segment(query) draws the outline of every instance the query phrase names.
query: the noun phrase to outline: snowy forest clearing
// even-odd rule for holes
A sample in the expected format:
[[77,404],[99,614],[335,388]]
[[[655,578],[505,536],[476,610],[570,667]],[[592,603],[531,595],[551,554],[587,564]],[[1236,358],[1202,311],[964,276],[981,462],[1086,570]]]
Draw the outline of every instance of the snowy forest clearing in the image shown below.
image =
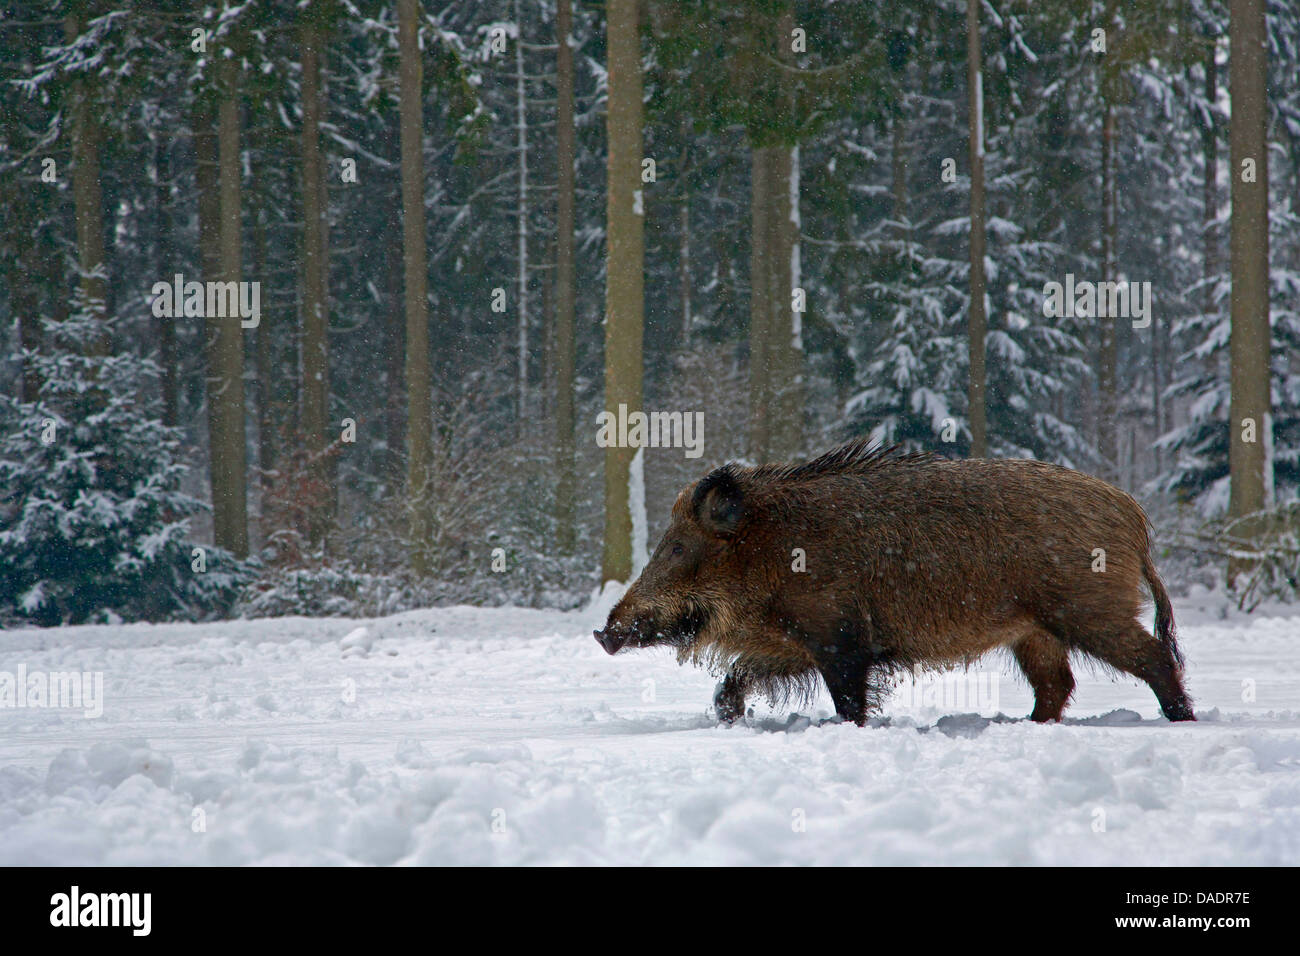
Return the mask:
[[829,722],[833,710],[824,689],[811,707],[771,708],[759,702],[746,726],[720,727],[707,712],[715,680],[659,651],[609,657],[590,636],[610,606],[609,595],[577,612],[455,607],[367,620],[283,618],[198,624],[99,626],[8,631],[0,671],[104,673],[103,717],[66,709],[0,708],[0,864],[970,864],[1296,864],[1300,857],[1300,613],[1222,614],[1220,597],[1196,594],[1175,604],[1199,723],[1169,725],[1145,685],[1078,667],[1076,699],[1062,725],[1030,724],[1031,694],[1008,660],[991,656],[977,667],[997,675],[999,720],[891,698],[880,722],[866,728]]

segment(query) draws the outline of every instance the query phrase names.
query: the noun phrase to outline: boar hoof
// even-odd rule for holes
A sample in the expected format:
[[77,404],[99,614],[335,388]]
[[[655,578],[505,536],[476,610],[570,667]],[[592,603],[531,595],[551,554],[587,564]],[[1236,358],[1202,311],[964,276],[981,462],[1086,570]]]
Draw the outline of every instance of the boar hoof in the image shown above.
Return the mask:
[[718,686],[715,692],[713,702],[717,717],[720,722],[727,724],[731,724],[743,717],[745,713],[745,701],[743,689],[734,677],[728,675]]
[[742,701],[739,705],[730,701],[715,701],[715,707],[717,718],[721,723],[728,724],[733,724],[744,716],[744,706]]
[[1195,721],[1196,718],[1189,702],[1184,699],[1172,702],[1167,706],[1162,706],[1162,711],[1167,719],[1172,722],[1189,721]]

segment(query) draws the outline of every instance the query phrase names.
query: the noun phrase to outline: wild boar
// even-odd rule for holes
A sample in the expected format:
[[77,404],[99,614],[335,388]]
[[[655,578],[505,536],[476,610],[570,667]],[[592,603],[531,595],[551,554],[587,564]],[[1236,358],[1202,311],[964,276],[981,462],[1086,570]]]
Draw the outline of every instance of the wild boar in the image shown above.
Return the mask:
[[[1075,689],[1069,656],[1085,656],[1147,682],[1169,721],[1196,719],[1182,683],[1182,665],[1169,596],[1151,560],[1148,518],[1133,497],[1097,478],[1063,467],[1032,460],[953,460],[877,447],[859,439],[800,465],[722,466],[680,493],[672,509],[671,523],[646,567],[594,635],[606,652],[661,645],[676,648],[679,662],[692,661],[726,672],[713,699],[719,719],[729,722],[744,714],[746,697],[759,691],[775,701],[812,696],[820,674],[841,717],[861,725],[886,695],[892,675],[904,669],[967,665],[994,648],[1008,647],[1035,693],[1034,722],[1059,721]],[[1156,638],[1138,622],[1144,578],[1154,600]]]

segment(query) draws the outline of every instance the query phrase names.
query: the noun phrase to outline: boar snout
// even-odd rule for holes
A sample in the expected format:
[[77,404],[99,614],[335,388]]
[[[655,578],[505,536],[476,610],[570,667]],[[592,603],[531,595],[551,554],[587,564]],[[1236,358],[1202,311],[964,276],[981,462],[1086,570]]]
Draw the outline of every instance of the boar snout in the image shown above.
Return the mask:
[[607,627],[606,629],[594,631],[594,637],[603,648],[611,655],[616,654],[626,643],[627,637],[613,633],[611,629]]
[[645,646],[646,638],[655,632],[655,615],[641,604],[624,598],[611,612],[603,629],[594,631],[594,635],[599,644],[612,656],[625,647],[638,647]]

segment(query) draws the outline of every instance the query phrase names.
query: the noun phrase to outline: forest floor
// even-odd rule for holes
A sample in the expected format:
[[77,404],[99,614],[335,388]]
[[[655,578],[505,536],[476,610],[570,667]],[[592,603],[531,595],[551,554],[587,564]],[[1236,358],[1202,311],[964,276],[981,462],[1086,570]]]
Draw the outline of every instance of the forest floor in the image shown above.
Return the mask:
[[721,728],[708,713],[715,679],[658,651],[607,656],[590,636],[611,602],[608,594],[576,613],[455,607],[368,620],[282,618],[202,624],[102,626],[10,631],[0,637],[0,672],[103,672],[102,717],[66,708],[0,707],[0,864],[723,864],[1300,864],[1300,608],[1271,608],[1246,617],[1202,592],[1175,603],[1199,723],[1168,724],[1144,684],[1076,666],[1079,687],[1064,724],[1042,726],[1026,721],[1032,695],[1006,659],[994,656],[977,665],[996,693],[991,719],[919,694],[895,694],[872,727],[837,724],[826,691],[810,705],[774,709],[760,701],[745,724]]

